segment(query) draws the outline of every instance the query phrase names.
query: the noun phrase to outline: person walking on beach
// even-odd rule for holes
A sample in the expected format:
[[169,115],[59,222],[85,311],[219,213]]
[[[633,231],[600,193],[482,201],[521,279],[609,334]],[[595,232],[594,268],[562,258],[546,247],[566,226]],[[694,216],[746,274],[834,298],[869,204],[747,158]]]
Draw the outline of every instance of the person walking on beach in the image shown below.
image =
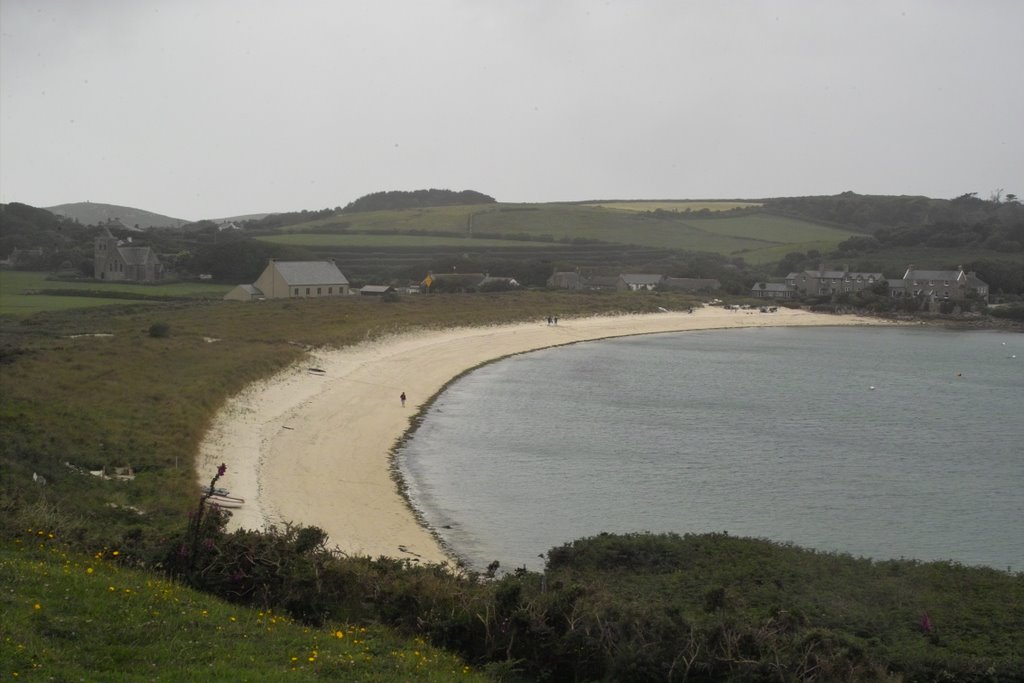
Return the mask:
[[405,407],[406,399],[406,395],[404,391],[400,394],[400,399],[402,407]]

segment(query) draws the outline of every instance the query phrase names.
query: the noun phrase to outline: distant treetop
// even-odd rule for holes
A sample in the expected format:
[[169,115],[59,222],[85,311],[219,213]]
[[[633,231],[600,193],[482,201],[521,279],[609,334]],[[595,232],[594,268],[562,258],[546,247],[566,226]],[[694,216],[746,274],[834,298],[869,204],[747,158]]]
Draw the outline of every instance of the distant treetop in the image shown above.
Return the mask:
[[497,203],[493,197],[471,190],[465,190],[457,192],[443,189],[429,189],[412,191],[382,191],[365,195],[348,204],[342,211],[347,212],[355,212],[379,210],[388,210],[444,206]]

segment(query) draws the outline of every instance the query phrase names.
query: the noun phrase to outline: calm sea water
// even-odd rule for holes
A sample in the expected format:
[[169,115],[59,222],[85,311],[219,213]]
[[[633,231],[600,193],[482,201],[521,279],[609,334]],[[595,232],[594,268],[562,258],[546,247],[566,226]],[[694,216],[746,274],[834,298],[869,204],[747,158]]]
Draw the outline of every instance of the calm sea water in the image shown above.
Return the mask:
[[414,502],[460,557],[478,569],[497,559],[504,568],[544,566],[540,555],[565,542],[606,531],[698,532],[721,531],[879,559],[902,557],[1024,570],[1024,334],[883,328],[771,328],[666,334],[587,343],[512,357],[480,369],[454,383],[438,400],[399,457]]

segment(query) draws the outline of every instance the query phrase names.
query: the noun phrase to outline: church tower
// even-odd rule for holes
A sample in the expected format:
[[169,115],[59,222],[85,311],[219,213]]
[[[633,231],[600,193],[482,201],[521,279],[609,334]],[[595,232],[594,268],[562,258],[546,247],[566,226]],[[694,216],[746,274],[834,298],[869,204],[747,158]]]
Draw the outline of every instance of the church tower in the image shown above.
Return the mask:
[[118,240],[113,236],[108,228],[104,226],[94,242],[94,277],[97,279],[107,279],[106,274],[109,262],[117,257],[117,250]]

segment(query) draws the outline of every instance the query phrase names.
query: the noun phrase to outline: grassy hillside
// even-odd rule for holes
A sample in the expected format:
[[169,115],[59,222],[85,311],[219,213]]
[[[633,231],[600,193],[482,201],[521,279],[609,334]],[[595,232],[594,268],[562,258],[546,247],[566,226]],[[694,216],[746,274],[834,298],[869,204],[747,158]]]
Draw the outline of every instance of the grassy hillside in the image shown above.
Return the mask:
[[752,208],[761,206],[760,202],[755,202],[720,200],[634,200],[630,201],[615,201],[583,202],[584,205],[631,211],[651,211],[660,210],[665,211],[694,212],[707,210],[712,212],[727,211],[739,208]]
[[[451,247],[469,250],[497,247],[510,247],[509,240],[463,237],[449,237],[433,235],[374,233],[345,234],[329,233],[289,233],[279,235],[259,236],[260,240],[271,243],[305,247],[315,249],[360,248],[407,249],[429,249],[435,247]],[[514,247],[538,247],[549,248],[551,244],[543,242],[516,241]]]
[[0,610],[4,615],[0,630],[0,658],[4,680],[91,681],[159,680],[164,681],[312,681],[333,680],[390,681],[487,681],[454,656],[411,637],[398,635],[385,627],[332,623],[315,629],[298,623],[282,613],[232,605],[149,573],[122,567],[116,550],[100,550],[91,555],[73,552],[49,530],[28,528],[17,537],[0,539]]
[[65,216],[86,225],[97,225],[113,219],[119,219],[126,227],[133,227],[137,226],[141,229],[153,227],[180,227],[189,221],[182,219],[175,218],[136,208],[109,204],[86,202],[78,202],[53,206],[45,208],[55,214]]
[[288,233],[337,232],[438,233],[521,241],[538,241],[573,244],[593,242],[633,245],[655,249],[710,252],[731,256],[742,256],[752,264],[777,260],[785,253],[810,249],[829,250],[857,233],[801,220],[762,213],[717,218],[699,217],[681,213],[656,214],[588,204],[499,204],[493,205],[459,206],[355,213],[329,217],[289,226]]

